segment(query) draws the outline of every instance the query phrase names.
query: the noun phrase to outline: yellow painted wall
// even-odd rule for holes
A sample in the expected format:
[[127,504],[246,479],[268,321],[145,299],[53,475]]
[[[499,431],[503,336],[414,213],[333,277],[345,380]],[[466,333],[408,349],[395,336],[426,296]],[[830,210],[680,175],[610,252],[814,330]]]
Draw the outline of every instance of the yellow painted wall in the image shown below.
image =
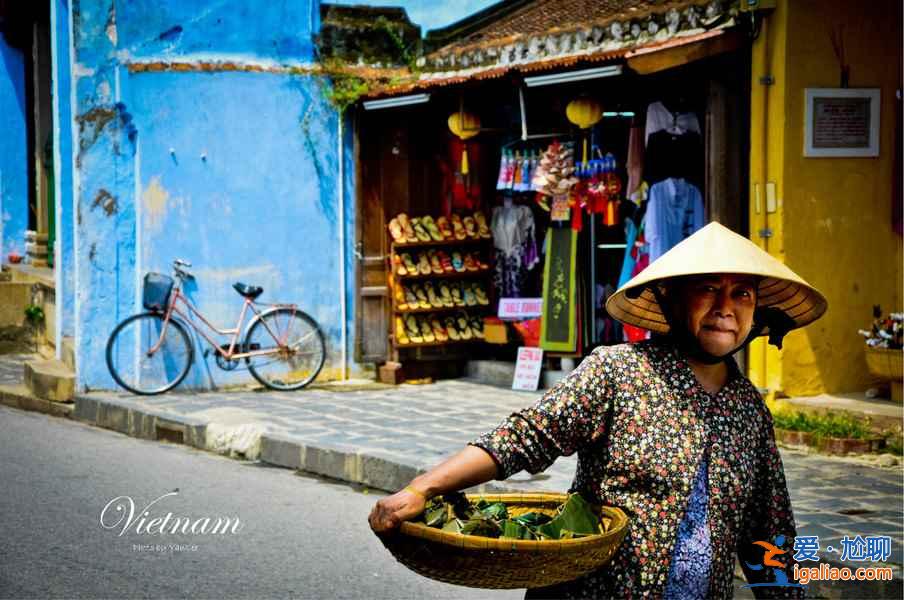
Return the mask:
[[[784,0],[769,19],[769,33],[784,38],[775,40],[775,47],[784,49],[783,57],[776,53],[776,84],[771,92],[784,98],[769,104],[765,115],[769,123],[769,180],[776,181],[781,208],[768,218],[779,228],[768,249],[826,295],[830,309],[819,321],[786,337],[784,349],[771,361],[761,360],[756,383],[792,396],[863,390],[871,384],[863,355],[863,341],[856,330],[870,324],[872,304],[881,304],[885,311],[902,309],[902,240],[891,227],[896,89],[901,89],[901,1],[851,2],[847,0]],[[850,68],[850,87],[877,87],[881,89],[880,157],[876,158],[807,158],[803,157],[804,91],[807,87],[838,87],[840,74],[830,38],[831,29],[843,24],[844,53]],[[756,101],[758,72],[755,58],[752,137],[762,125],[762,110]],[[751,159],[751,182],[762,181],[755,157]],[[756,240],[757,218],[764,219],[751,207],[751,233]],[[753,137],[751,154],[755,156],[758,147]]]

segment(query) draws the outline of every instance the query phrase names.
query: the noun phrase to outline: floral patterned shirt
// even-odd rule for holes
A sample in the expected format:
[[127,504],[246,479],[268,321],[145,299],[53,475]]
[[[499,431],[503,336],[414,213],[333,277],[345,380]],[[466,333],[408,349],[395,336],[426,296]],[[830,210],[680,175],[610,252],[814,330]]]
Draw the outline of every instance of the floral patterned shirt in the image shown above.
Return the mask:
[[[469,443],[488,451],[498,466],[501,480],[523,470],[538,474],[560,457],[579,453],[576,474],[570,490],[598,503],[620,507],[629,517],[629,532],[610,563],[600,570],[557,586],[528,590],[526,598],[632,598],[663,597],[680,524],[685,516],[700,461],[708,453],[708,497],[706,514],[711,540],[708,598],[732,598],[736,552],[749,583],[775,582],[771,568],[750,569],[762,564],[764,551],[755,541],[773,542],[778,534],[785,535],[784,553],[775,557],[785,563],[789,581],[796,531],[780,456],[775,443],[771,416],[759,392],[729,359],[729,379],[718,393],[710,395],[700,385],[686,360],[667,338],[656,338],[638,343],[596,348],[575,370],[530,407],[511,415],[496,428]],[[803,597],[801,587],[751,587],[755,597]]]

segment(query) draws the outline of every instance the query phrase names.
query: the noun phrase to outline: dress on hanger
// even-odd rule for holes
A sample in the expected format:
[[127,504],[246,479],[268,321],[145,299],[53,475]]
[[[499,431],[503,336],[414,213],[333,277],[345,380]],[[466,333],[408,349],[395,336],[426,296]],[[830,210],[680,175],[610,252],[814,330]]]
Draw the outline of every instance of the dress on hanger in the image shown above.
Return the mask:
[[492,215],[490,228],[493,236],[496,258],[496,268],[494,278],[494,285],[499,297],[521,297],[528,272],[539,262],[536,246],[534,217],[530,207],[522,205],[514,205],[510,199],[505,199],[504,204],[495,208]]
[[670,178],[653,185],[650,189],[648,205],[645,220],[645,237],[649,245],[650,262],[654,261],[681,241],[690,236],[704,225],[704,208],[701,194],[697,187],[683,179],[674,179]]

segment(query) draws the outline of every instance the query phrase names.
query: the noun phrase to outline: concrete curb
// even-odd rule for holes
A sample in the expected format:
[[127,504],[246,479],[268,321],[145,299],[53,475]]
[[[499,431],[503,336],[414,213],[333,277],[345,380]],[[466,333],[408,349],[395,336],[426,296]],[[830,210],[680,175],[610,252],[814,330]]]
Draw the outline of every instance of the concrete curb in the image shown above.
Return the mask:
[[0,404],[10,407],[28,411],[44,413],[63,418],[71,418],[75,408],[74,403],[63,403],[35,397],[25,386],[21,385],[14,386],[0,385]]
[[[398,458],[378,451],[359,452],[355,446],[320,442],[315,445],[293,436],[272,432],[265,432],[261,434],[259,460],[271,465],[292,469],[389,492],[397,491],[418,475],[425,472],[434,463],[413,465],[400,462]],[[177,414],[136,407],[112,398],[103,398],[77,395],[71,418],[142,439],[171,441],[216,453],[214,448],[208,445],[207,428],[212,422]],[[836,598],[901,598],[904,590],[900,567],[894,567],[895,575],[893,581],[831,582],[811,582],[807,588],[807,597]],[[516,487],[500,482],[491,482],[471,489],[478,493],[521,491]],[[829,566],[846,567],[852,566],[825,558]],[[735,577],[744,580],[743,572],[736,563]],[[863,566],[888,566],[863,562]],[[0,402],[6,397],[0,387]]]

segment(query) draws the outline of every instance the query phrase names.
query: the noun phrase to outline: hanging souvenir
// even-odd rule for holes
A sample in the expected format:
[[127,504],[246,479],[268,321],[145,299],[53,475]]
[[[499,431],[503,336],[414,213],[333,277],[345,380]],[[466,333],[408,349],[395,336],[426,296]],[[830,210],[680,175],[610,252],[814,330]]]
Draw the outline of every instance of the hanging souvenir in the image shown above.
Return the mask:
[[468,157],[467,140],[479,133],[480,127],[480,119],[475,115],[462,111],[458,111],[449,116],[448,121],[448,127],[452,133],[462,140],[464,147],[461,158],[461,165],[460,170],[463,175],[467,175],[469,171]]
[[589,130],[592,126],[599,122],[602,117],[602,105],[596,100],[586,96],[582,96],[568,103],[566,110],[566,115],[569,121],[584,130],[583,136],[583,151],[581,164],[582,168],[586,168],[588,161],[588,144]]
[[546,197],[567,196],[578,180],[574,175],[575,169],[573,155],[573,151],[570,146],[555,141],[549,146],[533,172],[532,183],[537,189],[537,203],[546,210],[549,210]]

